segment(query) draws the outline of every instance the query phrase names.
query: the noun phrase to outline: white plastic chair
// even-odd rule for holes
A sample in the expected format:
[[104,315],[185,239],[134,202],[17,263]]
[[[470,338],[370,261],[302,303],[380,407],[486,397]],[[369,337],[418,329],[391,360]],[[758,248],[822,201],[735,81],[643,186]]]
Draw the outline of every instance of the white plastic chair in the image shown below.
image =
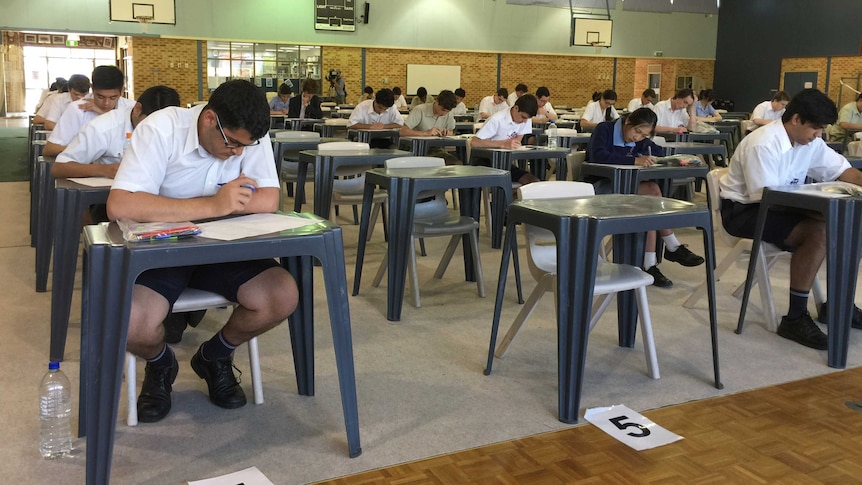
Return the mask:
[[[356,206],[363,203],[365,180],[365,173],[371,166],[342,166],[335,170],[336,179],[333,183],[332,204],[336,208],[341,205],[349,205],[354,207],[354,223],[356,223],[357,214]],[[339,142],[321,143],[318,147],[319,152],[328,152],[350,150],[370,150],[369,143],[345,141]],[[383,210],[387,199],[387,192],[380,190],[375,190],[373,201],[373,207],[370,219],[368,236],[370,240],[379,211]],[[336,214],[334,210],[331,215],[332,222],[336,222]]]
[[[280,177],[284,194],[283,200],[288,196],[290,191],[289,187],[296,183],[299,164],[297,160],[299,150],[283,150],[275,154],[276,160],[281,160],[281,168]],[[320,140],[320,133],[305,131],[296,131],[286,130],[275,132],[275,141],[292,140]],[[306,180],[309,180],[308,175],[312,176],[311,180],[313,180],[313,171],[309,165]]]
[[[601,260],[598,265],[593,291],[597,298],[593,306],[593,313],[589,324],[591,330],[596,324],[617,293],[621,291],[635,290],[648,373],[653,379],[658,379],[660,375],[656,354],[646,290],[653,282],[652,276],[635,266],[611,263]],[[544,294],[550,291],[555,293],[557,288],[556,277],[556,243],[554,235],[547,230],[524,224],[528,244],[527,251],[527,259],[530,271],[538,283],[509,329],[495,350],[495,356],[502,358],[520,329],[529,317]],[[592,184],[581,182],[558,181],[534,182],[518,189],[520,200],[563,198],[594,195],[594,188]]]
[[[418,199],[433,197],[430,201],[414,204],[414,219],[413,230],[410,236],[410,254],[408,273],[414,306],[418,308],[421,304],[418,283],[416,252],[414,248],[414,238],[425,238],[441,236],[452,236],[433,278],[441,279],[463,235],[468,234],[473,255],[478,296],[485,298],[484,281],[478,245],[478,223],[470,217],[457,215],[447,209],[445,197],[445,189],[441,191],[424,191],[417,194]],[[445,167],[445,161],[440,157],[400,157],[385,161],[386,168],[420,168]],[[388,267],[388,249],[384,257],[372,283],[373,287],[378,287]]]
[[[186,288],[175,303],[172,309],[173,313],[189,312],[236,305],[236,304],[215,293],[193,288]],[[126,352],[126,377],[128,406],[127,421],[128,426],[138,426],[137,403],[137,359],[133,354]],[[257,336],[248,341],[248,349],[251,372],[252,385],[255,405],[264,403],[260,367],[259,352]]]
[[[717,266],[714,272],[716,282],[724,272],[738,261],[750,255],[752,240],[739,238],[727,233],[722,223],[719,179],[727,172],[729,168],[721,168],[710,171],[707,175],[707,186],[716,233],[732,249]],[[766,327],[770,332],[775,332],[780,321],[780,317],[776,312],[771,284],[769,278],[768,271],[775,263],[779,257],[792,255],[771,244],[762,242],[755,271],[754,285],[758,286],[761,300],[762,310],[766,323]],[[706,293],[708,284],[704,281],[697,287],[682,305],[687,308],[693,308]],[[813,289],[813,295],[818,308],[825,299],[819,279],[815,277]],[[744,287],[744,280],[732,294],[738,298]]]

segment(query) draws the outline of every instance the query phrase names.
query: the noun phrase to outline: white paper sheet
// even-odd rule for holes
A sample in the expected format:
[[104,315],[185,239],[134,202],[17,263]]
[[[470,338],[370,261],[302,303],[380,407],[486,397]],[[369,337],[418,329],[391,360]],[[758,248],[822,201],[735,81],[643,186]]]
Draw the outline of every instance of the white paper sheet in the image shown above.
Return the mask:
[[201,237],[228,241],[301,227],[317,223],[318,221],[293,216],[267,213],[262,213],[198,224],[201,230]]
[[109,187],[113,184],[113,179],[105,177],[87,177],[85,178],[68,178],[67,180],[83,185],[91,187]]
[[200,480],[187,482],[190,485],[275,485],[266,476],[255,467],[251,467],[240,471],[216,477]]
[[639,413],[623,405],[613,405],[615,406],[588,409],[585,414],[585,419],[616,439],[636,450],[640,451],[665,445],[683,439],[683,438],[654,423]]

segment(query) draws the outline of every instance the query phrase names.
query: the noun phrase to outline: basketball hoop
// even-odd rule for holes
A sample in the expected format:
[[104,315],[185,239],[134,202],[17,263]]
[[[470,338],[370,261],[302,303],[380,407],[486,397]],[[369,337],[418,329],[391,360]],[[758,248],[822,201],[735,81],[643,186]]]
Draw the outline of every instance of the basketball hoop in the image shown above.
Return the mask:
[[142,33],[147,34],[149,27],[153,20],[153,16],[140,15],[135,17],[137,21],[141,24],[141,29]]
[[601,53],[601,50],[603,43],[599,42],[595,41],[597,42],[589,42],[590,45],[595,48],[595,53],[597,54]]

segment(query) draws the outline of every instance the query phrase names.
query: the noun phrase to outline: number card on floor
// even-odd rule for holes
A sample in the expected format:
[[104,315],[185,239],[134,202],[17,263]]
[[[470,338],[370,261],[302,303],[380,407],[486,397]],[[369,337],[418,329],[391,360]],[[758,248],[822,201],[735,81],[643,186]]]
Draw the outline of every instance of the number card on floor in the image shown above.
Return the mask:
[[616,439],[636,450],[640,451],[657,447],[677,441],[683,438],[654,423],[639,413],[623,405],[613,405],[615,406],[588,409],[585,414],[585,419]]

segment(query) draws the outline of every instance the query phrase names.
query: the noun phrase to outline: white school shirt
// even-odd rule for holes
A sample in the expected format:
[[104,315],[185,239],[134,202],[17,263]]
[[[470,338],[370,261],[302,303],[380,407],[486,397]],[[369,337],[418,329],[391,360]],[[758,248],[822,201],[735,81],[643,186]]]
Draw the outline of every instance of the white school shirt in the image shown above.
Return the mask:
[[628,103],[627,108],[628,112],[632,112],[639,108],[644,107],[654,109],[655,105],[652,103],[642,104],[640,96],[633,99]]
[[690,119],[687,109],[671,110],[671,100],[669,99],[657,103],[653,109],[658,117],[657,126],[667,126],[675,128],[681,126],[687,127]]
[[514,93],[509,94],[506,101],[509,106],[509,107],[514,106],[515,103],[519,97],[516,92],[512,92]]
[[398,97],[395,101],[394,105],[397,109],[404,108],[408,107],[408,105],[405,98],[403,94],[398,96]]
[[[765,101],[757,105],[754,109],[750,117],[750,119],[760,118],[772,121],[780,119],[784,113],[785,109],[783,109],[776,111],[772,109],[771,99],[770,101]],[[752,129],[756,128],[759,125],[753,124]]]
[[[72,101],[69,91],[64,93],[58,93],[48,97],[42,107],[37,114],[50,121],[57,123],[67,107]],[[89,98],[92,96],[88,93],[84,98]]]
[[76,162],[82,164],[115,164],[121,161],[126,143],[130,138],[133,131],[130,116],[132,108],[118,109],[97,117],[83,127],[66,148],[56,158],[55,163]]
[[551,103],[549,101],[547,102],[546,102],[544,106],[539,106],[538,108],[540,109],[544,107],[546,111],[546,116],[547,118],[547,114],[552,114],[556,116],[556,113]]
[[174,107],[164,108],[150,115],[136,127],[129,149],[125,153],[111,188],[135,192],[143,192],[178,199],[184,199],[214,195],[220,188],[219,183],[227,183],[239,177],[241,173],[254,180],[258,187],[280,187],[269,134],[260,139],[260,144],[244,148],[241,154],[222,160],[213,156],[200,145],[197,121],[206,105],[199,105],[190,109]]
[[455,108],[453,108],[450,112],[453,116],[458,115],[466,115],[467,113],[467,108],[464,102],[463,101],[459,103],[458,103]]
[[481,100],[479,107],[479,111],[480,113],[484,112],[489,114],[489,118],[495,114],[502,111],[511,108],[505,101],[498,104],[494,104],[494,95],[491,96],[487,96]]
[[517,138],[519,139],[523,135],[532,133],[532,124],[530,118],[522,123],[515,123],[511,115],[511,110],[507,109],[493,115],[486,120],[481,129],[477,132],[476,137],[483,140],[502,141]]
[[389,124],[393,124],[403,125],[404,121],[397,109],[394,105],[388,108],[383,113],[378,114],[374,111],[373,106],[374,100],[366,100],[355,106],[348,122],[348,128],[356,124],[372,124],[381,123],[385,125]]
[[[595,123],[600,123],[606,121],[605,116],[605,111],[602,110],[600,102],[592,102],[587,105],[581,118],[581,120],[586,120]],[[614,106],[611,106],[611,116],[613,121],[620,117]]]
[[[62,146],[67,146],[83,127],[83,126],[100,115],[96,111],[90,110],[83,110],[79,108],[80,105],[91,100],[87,99],[82,99],[71,103],[67,106],[48,139],[49,142]],[[136,102],[127,98],[119,97],[115,109],[131,109],[135,106]]]
[[721,197],[743,203],[752,203],[761,201],[763,188],[769,186],[792,185],[803,184],[807,175],[819,181],[834,181],[851,166],[845,158],[827,146],[823,139],[818,137],[806,145],[792,144],[781,120],[776,120],[746,136],[736,149],[729,165],[729,171],[719,180]]

